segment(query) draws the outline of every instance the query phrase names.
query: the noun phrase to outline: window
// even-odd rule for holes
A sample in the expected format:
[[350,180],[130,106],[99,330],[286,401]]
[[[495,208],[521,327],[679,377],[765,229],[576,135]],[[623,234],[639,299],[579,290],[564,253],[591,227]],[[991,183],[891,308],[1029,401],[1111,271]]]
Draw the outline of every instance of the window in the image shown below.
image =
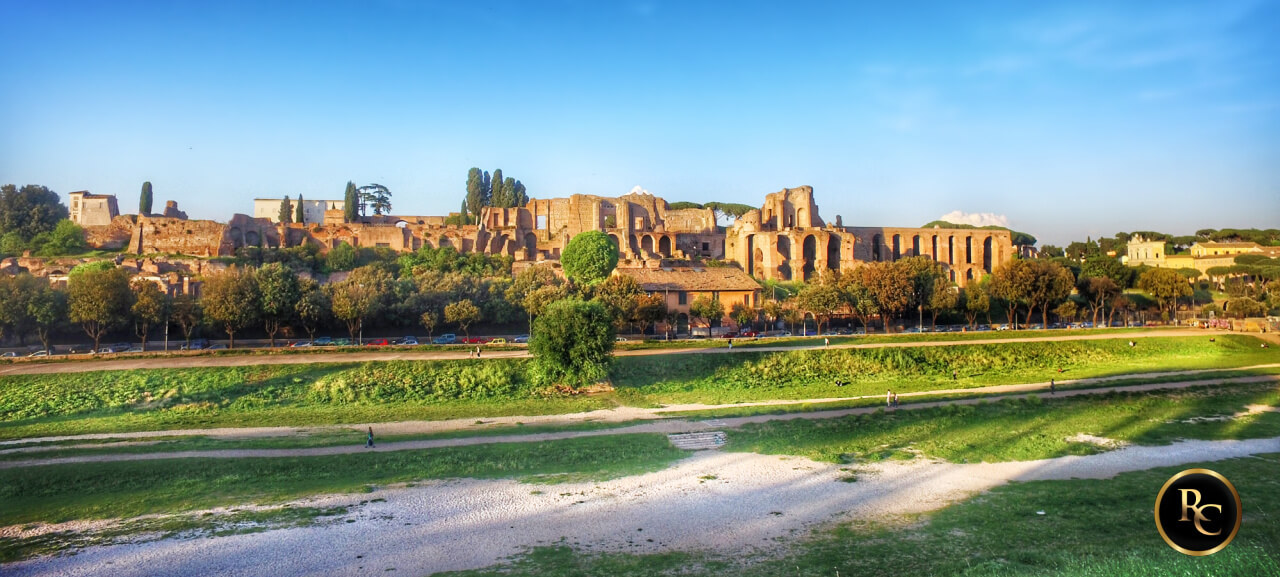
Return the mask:
[[678,305],[687,305],[688,295],[687,297],[687,292],[683,291],[679,291],[677,294],[678,298]]
[[538,215],[536,218],[536,229],[541,230],[547,230],[547,215]]
[[701,250],[704,252],[710,252],[710,243],[708,242],[703,242],[701,245]]

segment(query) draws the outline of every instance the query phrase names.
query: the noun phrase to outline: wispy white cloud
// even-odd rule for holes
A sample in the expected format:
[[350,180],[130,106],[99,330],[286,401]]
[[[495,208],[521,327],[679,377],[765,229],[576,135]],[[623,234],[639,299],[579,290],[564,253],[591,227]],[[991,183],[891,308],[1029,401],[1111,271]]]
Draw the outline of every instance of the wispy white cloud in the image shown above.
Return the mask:
[[975,226],[995,226],[1008,227],[1008,219],[1005,215],[992,213],[970,213],[958,210],[956,210],[940,216],[938,219],[956,224],[967,224]]

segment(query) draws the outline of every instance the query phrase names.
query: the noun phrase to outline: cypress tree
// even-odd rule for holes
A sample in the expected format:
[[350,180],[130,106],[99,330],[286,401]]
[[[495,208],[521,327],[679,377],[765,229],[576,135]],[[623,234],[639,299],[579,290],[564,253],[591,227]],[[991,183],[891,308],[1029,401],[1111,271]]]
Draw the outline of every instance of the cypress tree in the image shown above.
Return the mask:
[[515,179],[511,177],[507,177],[503,184],[503,204],[499,206],[506,208],[516,207],[516,193],[517,192]]
[[297,223],[304,224],[305,222],[305,218],[303,206],[303,196],[299,194],[297,202],[295,216],[293,221]]
[[288,224],[292,223],[293,210],[288,196],[286,195],[281,202],[278,215],[278,221],[284,224]]
[[467,192],[463,203],[462,214],[465,218],[469,213],[469,208],[481,206],[484,200],[484,181],[486,175],[482,174],[479,168],[474,167],[468,172],[467,187]]
[[344,200],[344,221],[348,223],[354,222],[358,220],[359,196],[357,189],[353,182],[349,181],[347,185]]
[[493,171],[492,182],[492,189],[485,205],[489,206],[502,207],[505,198],[503,176],[502,171],[500,168]]
[[151,213],[153,204],[153,196],[152,185],[149,181],[145,181],[142,186],[140,198],[139,215],[147,215]]

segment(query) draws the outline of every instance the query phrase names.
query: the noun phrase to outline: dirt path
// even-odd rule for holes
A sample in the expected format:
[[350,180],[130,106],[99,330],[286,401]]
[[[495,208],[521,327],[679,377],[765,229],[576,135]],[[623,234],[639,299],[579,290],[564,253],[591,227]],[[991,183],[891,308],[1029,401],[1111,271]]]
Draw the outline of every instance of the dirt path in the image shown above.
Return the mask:
[[[1005,463],[957,464],[930,461],[888,462],[858,467],[856,483],[845,482],[848,466],[816,462],[804,458],[704,451],[661,471],[600,482],[530,485],[511,480],[444,480],[353,495],[332,495],[295,502],[299,506],[353,506],[351,514],[321,525],[224,536],[187,539],[176,538],[87,548],[72,555],[34,559],[2,566],[12,577],[148,576],[294,576],[418,575],[491,566],[535,546],[563,545],[586,551],[644,554],[678,551],[706,551],[738,558],[758,552],[771,553],[797,544],[813,528],[871,520],[893,522],[907,515],[934,511],[1010,481],[1108,478],[1120,473],[1164,466],[1210,465],[1213,461],[1280,452],[1280,438],[1239,441],[1188,441],[1160,447],[1133,446],[1097,455]],[[12,539],[41,533],[46,526],[0,528],[0,534]],[[1044,506],[1043,515],[1049,520],[1085,514],[1064,503],[1061,509]]]
[[[0,375],[68,373],[114,370],[192,368],[327,363],[352,363],[376,361],[395,361],[462,360],[471,358],[468,350],[420,352],[385,349],[377,351],[344,353],[321,353],[184,356],[133,359],[127,358],[39,363],[21,362],[0,369]],[[1004,343],[1130,339],[1162,337],[1189,337],[1222,335],[1221,331],[1194,329],[1154,329],[1135,333],[1120,333],[1100,332],[1096,334],[983,339],[975,340],[875,343],[831,345],[831,349],[849,348],[853,349],[977,345]],[[821,344],[806,346],[742,346],[729,350],[727,346],[666,349],[619,350],[616,356],[638,356],[703,353],[724,354],[751,352],[774,352],[819,349],[824,348]],[[481,360],[489,358],[521,358],[530,356],[526,350],[485,351]]]
[[[351,445],[282,449],[237,449],[86,455],[0,462],[0,469],[59,464],[189,458],[270,458],[312,456],[425,449],[497,443],[537,442],[597,436],[645,433],[671,434],[735,428],[750,423],[799,419],[824,419],[876,412],[883,406],[866,407],[821,411],[758,415],[701,420],[670,419],[606,429],[503,435],[490,435],[382,443],[371,449],[358,445]],[[1052,394],[1047,392],[1048,383],[997,386],[978,389],[959,389],[954,392],[979,392],[996,389],[1003,393],[968,399],[908,403],[891,410],[914,410],[949,405],[970,405],[1023,396],[1029,393],[1041,398],[1055,398],[1123,391],[1129,392],[1185,388],[1214,384],[1244,384],[1280,381],[1280,375],[1255,376],[1063,390]],[[161,436],[194,435],[249,438],[256,436],[283,436],[318,430],[282,427],[252,430],[236,429],[219,429],[145,432],[54,438],[44,440],[99,438],[141,438]],[[362,430],[375,425],[381,434],[407,434],[438,431],[441,424],[463,426],[462,420],[443,422],[411,422],[340,426],[329,428]],[[633,409],[632,420],[662,419],[659,409]],[[589,420],[584,416],[613,411],[592,412],[548,417],[573,418],[579,423]],[[486,421],[486,425],[501,424],[507,419],[526,419],[530,417],[506,417]],[[937,392],[901,394],[905,398]],[[1151,373],[1156,376],[1178,373]]]

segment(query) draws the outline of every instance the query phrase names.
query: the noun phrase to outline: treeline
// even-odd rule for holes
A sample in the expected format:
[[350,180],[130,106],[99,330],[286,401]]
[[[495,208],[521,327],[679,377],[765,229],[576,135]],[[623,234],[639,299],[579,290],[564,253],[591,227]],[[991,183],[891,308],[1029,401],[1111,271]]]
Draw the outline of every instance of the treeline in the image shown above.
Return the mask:
[[1084,241],[1073,241],[1065,247],[1046,245],[1040,250],[1043,255],[1053,257],[1065,257],[1077,261],[1086,260],[1096,255],[1105,255],[1109,252],[1113,252],[1118,256],[1125,254],[1127,250],[1127,244],[1134,236],[1139,236],[1149,241],[1163,241],[1166,254],[1186,253],[1193,244],[1200,242],[1253,242],[1265,246],[1280,246],[1280,229],[1215,229],[1207,228],[1198,230],[1194,235],[1175,235],[1154,231],[1117,232],[1113,237],[1088,238]]
[[1005,230],[1010,232],[1012,237],[1011,241],[1014,246],[1034,246],[1037,242],[1037,238],[1030,234],[1023,232],[1015,231],[1007,227],[993,225],[979,226],[968,224],[953,223],[945,220],[935,220],[925,224],[920,228],[932,228],[936,226],[943,228],[972,229],[987,230]]
[[511,177],[504,177],[501,169],[496,169],[492,174],[473,166],[469,171],[466,182],[466,192],[458,218],[446,224],[473,224],[478,222],[482,211],[486,207],[508,208],[525,206],[530,200],[526,188],[522,182]]

